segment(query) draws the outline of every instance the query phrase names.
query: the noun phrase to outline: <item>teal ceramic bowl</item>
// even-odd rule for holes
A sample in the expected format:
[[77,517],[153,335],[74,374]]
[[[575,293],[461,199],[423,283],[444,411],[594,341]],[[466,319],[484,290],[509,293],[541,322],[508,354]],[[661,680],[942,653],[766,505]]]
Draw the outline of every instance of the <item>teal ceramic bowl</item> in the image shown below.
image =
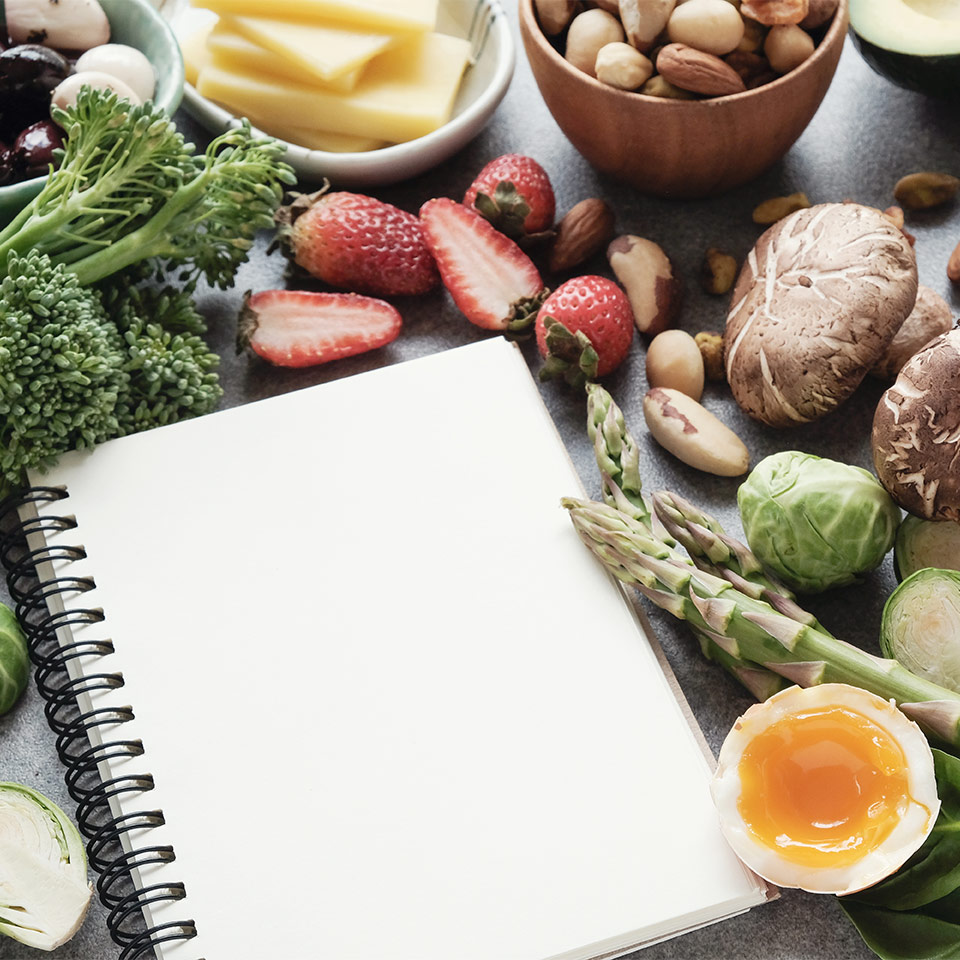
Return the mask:
[[[171,116],[179,105],[183,92],[184,68],[179,46],[167,23],[146,0],[99,0],[111,24],[111,41],[135,47],[143,51],[155,68],[158,81],[153,101]],[[0,187],[0,224],[8,221],[38,194],[46,180],[46,176]]]

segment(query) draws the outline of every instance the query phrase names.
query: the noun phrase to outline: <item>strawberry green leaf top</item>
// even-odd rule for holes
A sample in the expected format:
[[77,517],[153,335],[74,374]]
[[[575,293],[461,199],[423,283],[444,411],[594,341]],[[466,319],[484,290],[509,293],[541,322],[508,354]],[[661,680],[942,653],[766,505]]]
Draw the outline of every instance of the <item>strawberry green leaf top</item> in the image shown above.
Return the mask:
[[536,328],[538,348],[545,361],[540,373],[541,380],[561,376],[574,386],[582,386],[585,382],[610,373],[626,358],[632,342],[634,326],[632,309],[624,292],[616,283],[604,277],[588,275],[569,280],[559,286],[545,301],[537,317]]
[[527,156],[516,154],[504,154],[486,164],[466,192],[463,203],[470,208],[474,208],[497,228],[512,238],[517,239],[547,231],[552,227],[555,213],[555,195],[547,173],[539,163]]

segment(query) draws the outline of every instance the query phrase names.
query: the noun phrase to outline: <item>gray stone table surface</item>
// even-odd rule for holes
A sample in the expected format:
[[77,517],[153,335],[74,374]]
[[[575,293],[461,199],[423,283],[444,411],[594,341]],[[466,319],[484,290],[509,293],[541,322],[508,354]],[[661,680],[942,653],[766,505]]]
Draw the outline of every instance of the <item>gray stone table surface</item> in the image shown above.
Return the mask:
[[[955,104],[939,103],[898,88],[871,72],[848,40],[835,79],[816,117],[785,159],[753,183],[713,199],[683,202],[651,198],[597,173],[570,145],[544,106],[517,38],[517,67],[510,90],[488,127],[460,153],[426,175],[373,193],[412,212],[433,195],[461,196],[475,174],[486,161],[504,152],[530,153],[546,167],[554,183],[560,215],[584,197],[599,196],[612,203],[619,231],[636,233],[657,241],[671,256],[687,291],[679,325],[690,332],[722,329],[728,300],[703,294],[696,279],[705,248],[719,246],[742,259],[759,235],[750,213],[759,201],[803,189],[813,202],[854,199],[883,208],[893,203],[892,187],[900,175],[924,168],[955,172],[960,151],[960,117]],[[266,255],[266,238],[241,271],[234,291],[203,291],[199,304],[210,321],[212,343],[221,354],[226,407],[299,388],[488,337],[462,317],[444,292],[397,302],[406,323],[400,339],[381,351],[306,370],[284,372],[234,352],[235,320],[242,290],[290,285],[280,255]],[[785,890],[780,899],[725,922],[643,950],[644,960],[864,960],[871,955],[832,897]],[[849,402],[823,421],[788,432],[771,430],[749,420],[736,406],[725,386],[709,385],[703,402],[743,436],[755,462],[775,450],[794,448],[870,467],[869,430],[882,385],[867,381]],[[688,468],[654,445],[644,429],[640,402],[645,391],[644,342],[637,337],[627,362],[605,381],[640,440],[645,488],[677,490],[712,511],[732,534],[741,534],[735,496],[740,480],[713,478]],[[686,627],[655,610],[646,612],[713,751],[751,698],[724,673],[703,659]],[[32,687],[17,707],[0,721],[0,779],[28,783],[72,810],[39,698]],[[875,652],[881,606],[895,582],[889,559],[861,585],[810,599],[808,605],[833,632]],[[960,236],[960,210],[956,205],[908,218],[908,227],[915,235],[920,278],[958,309],[960,294],[946,279],[945,264]],[[585,429],[583,399],[551,382],[540,390],[589,492],[600,492]],[[109,960],[118,954],[105,929],[105,910],[96,905],[78,936],[54,954],[64,960]],[[34,960],[42,954],[0,937],[0,960]],[[182,112],[177,117],[190,136],[202,142],[207,135]],[[611,275],[601,255],[581,271]],[[541,364],[533,343],[523,347],[533,372]],[[256,783],[262,760],[252,758],[247,777]],[[303,960],[317,956],[306,943],[301,957],[281,960]],[[507,6],[516,36],[515,1]],[[385,479],[404,464],[385,464]],[[256,892],[251,890],[250,910],[256,915]],[[375,438],[376,423],[364,427]],[[564,278],[544,277],[551,286]]]

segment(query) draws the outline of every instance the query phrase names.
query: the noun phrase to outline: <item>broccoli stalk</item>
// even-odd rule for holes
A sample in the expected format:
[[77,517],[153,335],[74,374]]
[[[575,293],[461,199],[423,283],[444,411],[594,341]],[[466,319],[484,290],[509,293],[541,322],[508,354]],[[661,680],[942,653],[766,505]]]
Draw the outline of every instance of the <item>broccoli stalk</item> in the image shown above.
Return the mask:
[[292,170],[278,159],[284,148],[271,139],[253,139],[248,122],[214,139],[202,156],[197,156],[162,111],[150,104],[134,107],[111,92],[83,89],[74,108],[54,111],[54,118],[68,133],[60,168],[50,175],[43,190],[0,234],[0,266],[12,251],[22,255],[31,249],[48,255],[53,264],[67,264],[83,285],[92,284],[144,259],[159,258],[186,267],[184,279],[203,275],[212,286],[230,287],[238,265],[245,260],[256,230],[273,226],[273,214],[282,199],[282,184],[296,183]]

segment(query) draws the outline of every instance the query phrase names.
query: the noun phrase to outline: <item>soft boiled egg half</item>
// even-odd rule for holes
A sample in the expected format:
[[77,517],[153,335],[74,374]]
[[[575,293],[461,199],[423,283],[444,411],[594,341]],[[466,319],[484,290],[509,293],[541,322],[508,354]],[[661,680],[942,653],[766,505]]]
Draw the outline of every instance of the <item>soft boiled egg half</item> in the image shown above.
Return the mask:
[[760,876],[777,885],[820,893],[849,894],[873,885],[898,869],[922,844],[934,826],[939,810],[932,753],[922,731],[892,703],[864,690],[845,684],[825,684],[807,688],[791,687],[746,710],[723,742],[711,790],[726,838],[742,861]]

